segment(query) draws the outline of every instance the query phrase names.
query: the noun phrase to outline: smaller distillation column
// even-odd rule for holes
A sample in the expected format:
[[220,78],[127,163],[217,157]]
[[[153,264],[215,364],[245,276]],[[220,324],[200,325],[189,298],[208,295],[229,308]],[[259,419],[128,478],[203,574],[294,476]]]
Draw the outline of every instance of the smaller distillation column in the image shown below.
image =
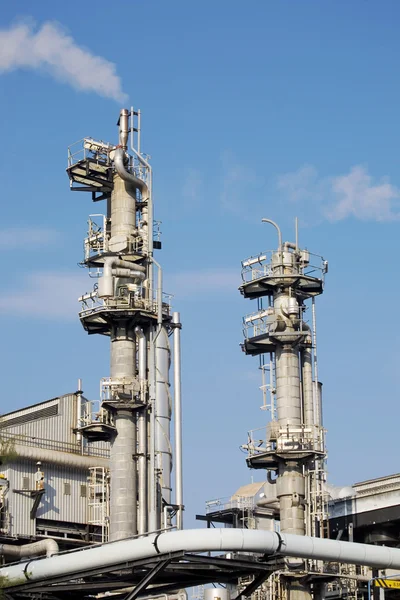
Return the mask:
[[[156,459],[158,466],[160,477],[160,489],[162,505],[171,505],[171,486],[172,452],[170,438],[171,406],[171,400],[169,376],[170,362],[170,349],[168,336],[166,328],[162,325],[156,340],[156,406],[155,443],[157,456]],[[169,524],[163,520],[162,526],[165,527]]]

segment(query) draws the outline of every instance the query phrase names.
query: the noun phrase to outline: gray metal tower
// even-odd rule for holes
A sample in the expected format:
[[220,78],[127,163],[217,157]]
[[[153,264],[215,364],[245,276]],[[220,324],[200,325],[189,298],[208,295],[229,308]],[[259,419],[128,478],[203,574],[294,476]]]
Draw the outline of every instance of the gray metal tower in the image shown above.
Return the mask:
[[[274,225],[278,233],[278,250],[261,253],[242,262],[242,284],[239,289],[245,298],[257,299],[258,310],[244,318],[244,328],[245,340],[243,346],[244,353],[259,357],[263,378],[264,407],[271,410],[271,420],[266,427],[250,432],[247,445],[249,467],[267,470],[268,481],[276,483],[276,497],[279,501],[280,530],[285,533],[324,537],[327,518],[323,488],[325,477],[325,448],[321,404],[321,386],[318,382],[317,356],[316,349],[315,297],[323,292],[324,275],[327,271],[327,262],[305,250],[299,249],[296,225],[296,242],[283,242],[279,226],[268,218],[262,221]],[[299,583],[299,567],[296,567],[296,585],[289,575],[293,565],[287,562],[287,573],[291,592],[304,599],[310,594],[307,586]],[[307,302],[310,298],[312,316],[307,323]],[[310,570],[310,565],[303,564],[300,569],[303,573]]]
[[[140,111],[122,109],[119,120],[119,145],[114,145],[86,138],[69,148],[68,168],[71,190],[91,192],[93,202],[106,201],[106,214],[91,215],[84,245],[85,254],[83,264],[96,279],[93,291],[81,297],[82,307],[79,318],[88,334],[101,334],[110,336],[110,376],[101,380],[100,409],[96,415],[78,415],[78,427],[87,441],[109,440],[111,445],[110,476],[110,540],[116,540],[171,527],[172,517],[177,513],[177,527],[182,528],[182,489],[179,313],[170,313],[169,298],[163,293],[162,268],[153,256],[153,249],[161,248],[161,242],[153,236],[152,170],[147,157],[140,150]],[[169,338],[172,334],[174,338],[174,382],[176,418],[175,447],[176,502],[172,505],[171,488],[172,455],[170,429],[172,407],[169,378],[171,357]],[[154,285],[154,267],[157,271],[157,283]]]

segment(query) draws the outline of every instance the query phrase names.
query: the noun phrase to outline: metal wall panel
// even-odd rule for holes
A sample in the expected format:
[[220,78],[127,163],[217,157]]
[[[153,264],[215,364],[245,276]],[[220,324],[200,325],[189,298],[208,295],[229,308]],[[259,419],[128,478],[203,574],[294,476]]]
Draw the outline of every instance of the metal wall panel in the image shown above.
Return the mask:
[[[77,395],[70,394],[1,416],[0,425],[4,437],[15,437],[15,441],[24,445],[80,454],[107,456],[109,451],[109,442],[98,442],[90,444],[84,443],[83,447],[77,442],[77,438],[74,432],[77,422]],[[58,412],[52,416],[48,416],[54,411]]]

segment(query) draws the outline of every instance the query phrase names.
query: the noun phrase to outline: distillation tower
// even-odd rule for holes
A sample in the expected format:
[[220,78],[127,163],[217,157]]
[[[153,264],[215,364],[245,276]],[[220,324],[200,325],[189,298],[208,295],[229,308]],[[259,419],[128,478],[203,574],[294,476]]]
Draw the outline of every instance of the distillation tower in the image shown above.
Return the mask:
[[[110,376],[102,379],[100,389],[100,409],[95,415],[86,413],[83,404],[78,417],[78,429],[88,443],[103,440],[110,441],[110,540],[117,540],[169,528],[175,515],[177,529],[182,528],[182,478],[180,380],[180,313],[171,313],[168,299],[163,292],[162,269],[153,256],[153,250],[161,248],[161,242],[155,238],[153,226],[152,171],[148,158],[140,149],[140,111],[122,109],[119,118],[119,143],[115,145],[87,138],[69,148],[68,169],[71,190],[91,192],[93,202],[106,202],[106,214],[90,215],[87,237],[84,242],[84,265],[95,280],[94,290],[80,297],[82,305],[80,320],[87,333],[110,336]],[[171,479],[172,459],[170,428],[172,406],[169,377],[171,355],[169,337],[174,337],[175,462],[176,491],[173,504]]]
[[[296,221],[296,242],[282,242],[281,232],[277,224],[268,219],[262,219],[276,228],[278,235],[278,250],[261,253],[242,262],[242,283],[240,290],[244,297],[257,300],[258,310],[244,318],[244,353],[259,357],[263,378],[264,407],[271,410],[271,419],[266,429],[250,431],[246,449],[248,453],[247,462],[250,468],[266,469],[268,482],[274,483],[279,506],[280,532],[327,538],[327,514],[324,493],[325,469],[325,449],[321,399],[321,385],[318,381],[316,342],[315,298],[323,292],[324,276],[327,271],[327,261],[299,248]],[[304,563],[294,569],[294,563],[286,561],[286,578],[292,594],[299,598],[309,597],[309,587],[300,583],[299,575],[311,570],[311,566]],[[311,319],[307,319],[308,310],[311,299]],[[290,571],[295,571],[295,579],[291,579]],[[317,565],[312,565],[313,572]]]

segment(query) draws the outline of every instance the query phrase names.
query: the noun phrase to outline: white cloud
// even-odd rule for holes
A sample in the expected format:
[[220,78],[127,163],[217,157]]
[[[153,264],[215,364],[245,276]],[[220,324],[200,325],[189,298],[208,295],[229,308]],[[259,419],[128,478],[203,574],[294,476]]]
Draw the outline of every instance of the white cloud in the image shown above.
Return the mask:
[[338,221],[352,216],[358,220],[384,222],[400,220],[400,188],[390,183],[388,176],[376,181],[368,172],[366,168],[360,165],[352,167],[348,173],[342,175],[330,177],[320,177],[315,167],[307,165],[294,172],[285,174],[278,177],[277,184],[278,189],[292,202],[296,202],[306,211],[311,208],[330,221]]
[[166,275],[167,287],[166,291],[172,294],[176,297],[181,298],[196,296],[200,294],[209,295],[211,291],[216,293],[223,292],[235,292],[241,283],[240,269],[226,268],[216,268],[193,271],[189,271]]
[[38,247],[48,246],[60,238],[60,233],[55,230],[47,228],[23,227],[12,227],[14,228],[0,229],[0,249],[5,251],[10,250],[14,251],[17,250],[31,250]]
[[87,276],[87,272],[55,272],[37,271],[25,276],[19,285],[14,286],[11,290],[4,289],[0,297],[0,310],[3,315],[9,315],[50,320],[54,319],[63,320],[77,320],[80,306],[77,301],[78,297],[93,287],[92,283]]
[[7,29],[0,30],[0,73],[25,68],[44,70],[49,73],[56,79],[67,83],[78,90],[94,92],[102,96],[111,98],[118,101],[124,101],[126,97],[122,90],[120,77],[116,74],[116,68],[114,64],[99,56],[94,55],[89,51],[77,45],[73,38],[68,35],[58,23],[46,22],[35,32],[33,25],[24,23],[15,25]]

